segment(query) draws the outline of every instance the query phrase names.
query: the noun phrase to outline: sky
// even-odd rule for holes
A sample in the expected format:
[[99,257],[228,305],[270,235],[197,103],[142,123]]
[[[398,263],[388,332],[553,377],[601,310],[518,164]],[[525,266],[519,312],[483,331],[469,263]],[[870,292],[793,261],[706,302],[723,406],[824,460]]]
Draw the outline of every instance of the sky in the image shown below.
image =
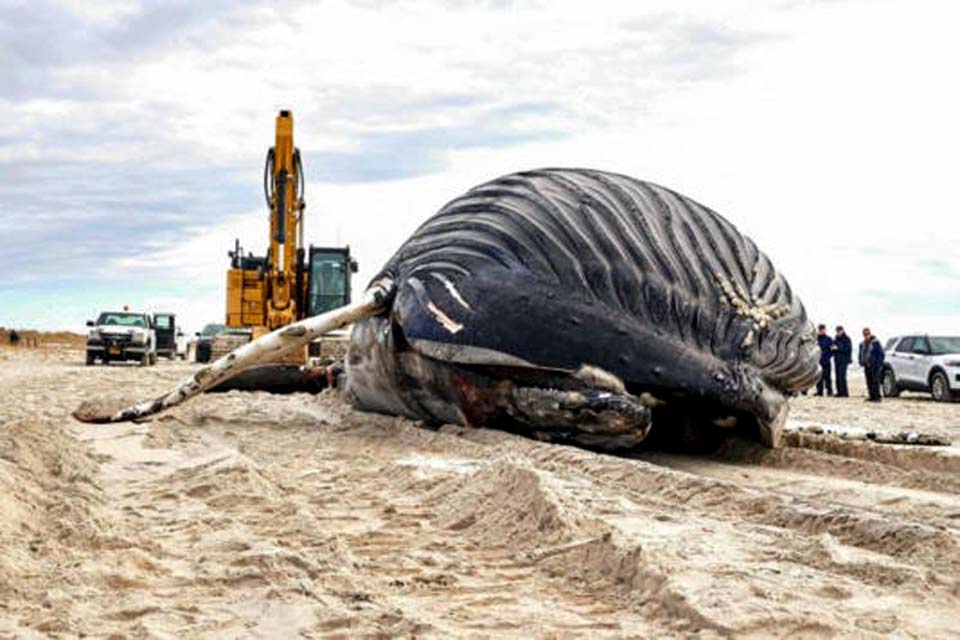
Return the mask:
[[471,186],[510,172],[547,166],[575,166],[617,171],[675,189],[724,215],[766,252],[804,302],[812,321],[871,328],[882,337],[914,331],[960,334],[960,216],[955,187],[960,169],[960,92],[956,78],[960,41],[954,36],[960,6],[948,1],[826,0],[585,2],[578,1],[226,1],[0,0],[0,326],[79,330],[99,309],[174,310],[189,331],[223,320],[227,253],[236,238],[259,255],[267,248],[268,214],[262,199],[262,168],[278,109],[292,109],[306,175],[306,241],[316,245],[349,245],[361,267],[353,286],[362,288],[422,220]]

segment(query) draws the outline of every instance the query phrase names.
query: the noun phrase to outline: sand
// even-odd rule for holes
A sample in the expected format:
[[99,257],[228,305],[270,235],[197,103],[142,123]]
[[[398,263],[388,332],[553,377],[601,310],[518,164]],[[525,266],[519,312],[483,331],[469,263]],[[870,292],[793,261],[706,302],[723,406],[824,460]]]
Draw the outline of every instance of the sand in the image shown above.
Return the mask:
[[[880,445],[807,434],[788,437],[789,447],[776,451],[737,441],[709,458],[650,452],[634,458],[608,456],[492,431],[445,427],[434,432],[409,421],[353,412],[337,394],[280,396],[240,392],[203,396],[148,423],[99,426],[75,423],[68,415],[84,398],[135,398],[164,389],[196,365],[165,362],[148,369],[122,365],[83,367],[78,351],[0,350],[0,637],[224,638],[287,637],[836,637],[958,637],[960,630],[960,449]],[[792,413],[795,423],[928,430],[960,440],[960,404],[946,405],[907,395],[876,406],[852,399],[797,398]]]

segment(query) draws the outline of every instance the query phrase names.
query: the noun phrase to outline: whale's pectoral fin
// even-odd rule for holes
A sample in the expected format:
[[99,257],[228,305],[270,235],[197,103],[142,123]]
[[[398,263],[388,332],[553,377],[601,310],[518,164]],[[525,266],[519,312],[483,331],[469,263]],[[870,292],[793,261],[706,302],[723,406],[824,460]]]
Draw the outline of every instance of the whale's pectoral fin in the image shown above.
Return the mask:
[[357,320],[377,314],[385,309],[394,296],[395,286],[392,280],[384,279],[375,283],[362,294],[359,300],[350,304],[278,329],[242,346],[198,371],[164,394],[124,407],[115,407],[102,403],[83,403],[73,413],[73,417],[82,422],[103,423],[138,420],[153,415],[177,405],[190,398],[214,387],[257,365],[276,361],[285,355],[303,347],[312,340]]

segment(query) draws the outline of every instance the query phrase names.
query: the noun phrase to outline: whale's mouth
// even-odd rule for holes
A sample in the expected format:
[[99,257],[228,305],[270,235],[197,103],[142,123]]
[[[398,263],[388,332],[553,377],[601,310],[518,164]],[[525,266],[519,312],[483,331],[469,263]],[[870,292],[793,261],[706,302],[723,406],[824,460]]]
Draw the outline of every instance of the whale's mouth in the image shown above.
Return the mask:
[[[402,325],[394,321],[391,326],[392,344],[398,353],[415,354],[425,360],[448,364],[452,369],[472,372],[487,381],[507,380],[521,388],[572,390],[596,388],[620,394],[627,398],[655,397],[658,402],[645,404],[652,410],[652,426],[647,426],[652,438],[647,446],[672,450],[696,450],[703,452],[717,449],[733,434],[774,447],[778,447],[787,409],[785,394],[768,384],[754,367],[744,363],[731,364],[712,357],[693,357],[667,364],[663,355],[666,349],[653,349],[664,341],[647,343],[653,354],[649,367],[632,367],[635,372],[648,375],[644,381],[618,380],[617,376],[589,362],[577,362],[569,357],[555,358],[535,351],[529,356],[515,345],[480,335],[483,347],[466,340],[445,341],[432,337],[410,337]],[[583,369],[617,381],[612,387],[604,380],[583,380]],[[523,413],[512,406],[513,401],[500,399],[512,413]],[[480,411],[489,425],[495,418]],[[610,448],[619,448],[622,438],[617,438]],[[482,419],[472,419],[471,424],[482,424]],[[582,352],[589,359],[591,351]],[[549,404],[548,396],[544,396],[544,403]],[[485,400],[483,409],[491,403]]]
[[450,423],[499,429],[542,440],[573,444],[607,452],[628,451],[636,448],[707,453],[718,449],[734,434],[755,441],[764,441],[757,419],[748,407],[734,408],[720,398],[710,397],[692,384],[685,388],[630,384],[604,368],[585,364],[573,369],[544,366],[493,349],[407,338],[402,326],[383,316],[360,323],[355,327],[347,367],[348,394],[358,409],[410,417],[434,425]]
[[486,372],[480,367],[471,369],[451,368],[450,374],[460,421],[468,425],[493,427],[526,435],[540,440],[572,443],[595,449],[610,450],[635,448],[648,436],[651,424],[651,412],[644,399],[628,393],[614,376],[606,375],[620,384],[598,384],[596,378],[585,379],[577,375],[560,375],[553,371],[521,370],[512,376],[506,375],[501,367]]
[[532,368],[472,365],[449,365],[437,362],[437,366],[451,366],[449,375],[457,391],[456,401],[461,422],[470,425],[493,427],[545,440],[575,444],[595,450],[624,451],[636,448],[693,453],[709,453],[718,449],[732,436],[766,443],[760,421],[750,412],[730,408],[715,399],[669,389],[625,384],[612,374],[594,367],[585,367],[576,372]]

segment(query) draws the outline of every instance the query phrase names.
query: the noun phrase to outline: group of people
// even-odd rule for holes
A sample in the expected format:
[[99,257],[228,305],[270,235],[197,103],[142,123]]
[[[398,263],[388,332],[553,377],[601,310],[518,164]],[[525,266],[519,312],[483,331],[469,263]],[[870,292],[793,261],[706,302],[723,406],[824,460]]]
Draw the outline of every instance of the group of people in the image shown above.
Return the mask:
[[[834,338],[827,335],[826,325],[819,324],[817,337],[820,353],[821,376],[816,386],[816,396],[834,396],[832,375],[835,371],[837,397],[849,397],[847,381],[847,370],[852,362],[852,341],[841,326],[836,326]],[[881,343],[871,332],[869,328],[863,328],[863,340],[859,345],[858,362],[864,369],[868,393],[867,401],[881,402],[880,383],[885,355]]]

